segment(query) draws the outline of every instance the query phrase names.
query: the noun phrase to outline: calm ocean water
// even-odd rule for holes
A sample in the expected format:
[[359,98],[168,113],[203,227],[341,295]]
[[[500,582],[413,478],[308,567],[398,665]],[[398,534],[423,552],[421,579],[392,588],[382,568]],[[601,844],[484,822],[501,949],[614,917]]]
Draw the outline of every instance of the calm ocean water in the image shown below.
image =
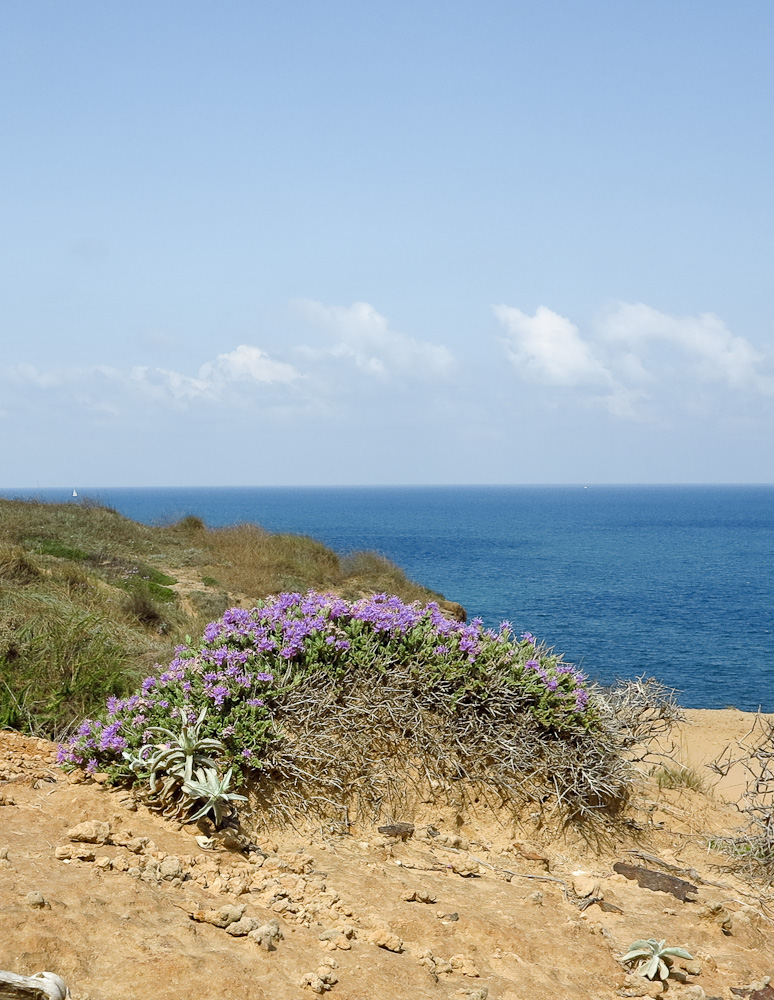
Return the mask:
[[[409,576],[456,601],[491,625],[508,618],[518,630],[529,629],[602,682],[646,673],[682,691],[681,702],[688,707],[736,707],[774,712],[774,486],[572,486],[563,487],[445,487],[321,488],[83,489],[78,491],[145,523],[165,522],[196,513],[212,527],[253,520],[270,530],[310,534],[342,553],[356,548],[378,550],[399,564]],[[67,501],[71,490],[0,490],[1,494]]]

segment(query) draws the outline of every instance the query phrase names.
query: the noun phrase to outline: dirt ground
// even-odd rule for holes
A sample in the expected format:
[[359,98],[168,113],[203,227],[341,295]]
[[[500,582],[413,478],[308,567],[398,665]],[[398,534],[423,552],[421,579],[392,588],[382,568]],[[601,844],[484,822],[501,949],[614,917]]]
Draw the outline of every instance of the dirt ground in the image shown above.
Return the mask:
[[[431,800],[420,804],[413,816],[393,817],[415,823],[414,835],[404,841],[379,833],[375,827],[353,827],[347,837],[318,830],[270,830],[247,855],[233,845],[197,843],[198,829],[164,821],[136,803],[126,791],[69,777],[56,767],[53,744],[0,731],[0,969],[26,976],[47,969],[65,978],[74,1000],[169,1000],[192,996],[216,1000],[301,1000],[330,992],[332,1000],[381,1000],[385,997],[486,1000],[590,1000],[658,994],[661,986],[627,973],[618,960],[634,940],[651,937],[688,950],[695,960],[679,960],[666,994],[679,998],[772,998],[764,977],[774,974],[774,891],[742,881],[722,868],[722,856],[708,849],[707,840],[733,831],[742,820],[734,804],[744,787],[738,771],[707,792],[658,788],[654,780],[643,780],[627,827],[594,845],[573,834],[555,835],[536,813],[505,824],[485,805],[476,813]],[[752,716],[732,711],[691,711],[677,735],[672,758],[698,769],[751,728]],[[620,862],[682,879],[692,886],[687,899],[643,886],[613,869]]]

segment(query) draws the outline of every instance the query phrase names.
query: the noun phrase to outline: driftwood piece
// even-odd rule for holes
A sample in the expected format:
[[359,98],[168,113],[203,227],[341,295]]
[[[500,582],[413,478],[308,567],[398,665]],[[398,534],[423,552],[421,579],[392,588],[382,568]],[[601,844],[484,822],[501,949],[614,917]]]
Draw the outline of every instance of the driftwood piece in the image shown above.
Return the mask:
[[33,976],[22,976],[6,971],[0,970],[0,1000],[70,1000],[70,993],[64,981],[57,975],[50,972],[44,972],[38,973]]
[[684,902],[691,902],[696,900],[699,891],[697,886],[677,877],[642,867],[628,864],[624,862],[618,862],[613,865],[613,870],[629,879],[637,881],[638,885],[653,891],[659,891],[669,893]]
[[404,822],[397,822],[377,827],[378,832],[386,836],[391,837],[399,838],[404,841],[412,837],[414,833],[415,828],[413,824]]

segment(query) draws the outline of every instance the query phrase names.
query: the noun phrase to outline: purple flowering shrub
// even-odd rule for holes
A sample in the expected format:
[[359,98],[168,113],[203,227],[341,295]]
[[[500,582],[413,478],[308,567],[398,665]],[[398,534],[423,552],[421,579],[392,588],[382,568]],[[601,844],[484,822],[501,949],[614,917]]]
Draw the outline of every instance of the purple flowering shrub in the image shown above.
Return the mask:
[[191,725],[205,708],[201,734],[223,744],[222,768],[233,767],[243,774],[260,766],[270,748],[283,740],[282,710],[288,699],[321,679],[346,691],[356,678],[371,677],[376,685],[399,670],[409,678],[415,703],[434,711],[442,695],[446,712],[468,712],[485,703],[491,686],[506,687],[513,706],[545,731],[582,735],[594,731],[597,721],[583,674],[525,633],[516,637],[507,621],[496,630],[486,629],[479,618],[465,624],[445,616],[436,604],[407,604],[383,593],[351,602],[334,595],[311,591],[305,595],[284,593],[249,610],[233,608],[206,627],[200,647],[177,646],[175,659],[162,671],[145,679],[139,692],[126,699],[109,699],[104,719],[85,720],[71,740],[59,748],[60,763],[109,771],[115,780],[136,780],[153,751],[157,727]]

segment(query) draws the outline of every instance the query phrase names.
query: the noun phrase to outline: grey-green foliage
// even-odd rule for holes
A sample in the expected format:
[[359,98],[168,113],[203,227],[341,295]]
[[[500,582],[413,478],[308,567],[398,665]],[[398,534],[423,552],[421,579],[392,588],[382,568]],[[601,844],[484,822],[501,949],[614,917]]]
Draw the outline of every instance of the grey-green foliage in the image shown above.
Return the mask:
[[[148,759],[146,765],[150,770],[150,786],[153,791],[156,784],[156,773],[163,771],[180,778],[184,783],[191,781],[194,768],[206,765],[217,767],[217,761],[206,754],[225,752],[225,746],[219,739],[200,737],[200,731],[208,710],[204,707],[194,723],[183,723],[179,732],[161,727],[150,727],[148,732],[155,732],[167,737],[167,742],[154,744],[154,751]],[[134,766],[130,759],[130,766]]]
[[221,777],[216,768],[206,767],[197,769],[196,779],[187,780],[183,785],[183,792],[191,798],[205,801],[198,811],[190,817],[189,822],[194,822],[212,810],[216,828],[221,825],[226,814],[230,809],[231,803],[238,800],[247,801],[247,797],[230,791],[232,774],[231,768]]
[[[210,757],[209,753],[224,754],[226,747],[219,739],[199,735],[208,713],[205,706],[194,722],[183,722],[178,732],[164,727],[149,727],[148,731],[166,737],[166,741],[154,744],[152,753],[145,757],[126,750],[122,755],[135,773],[149,771],[149,790],[148,801],[153,801],[156,806],[171,809],[176,816],[186,815],[186,822],[193,822],[212,811],[216,826],[220,826],[235,801],[247,801],[246,796],[231,792],[232,768],[221,776],[217,759]],[[198,803],[199,807],[191,816],[187,812]],[[167,775],[161,781],[158,775]]]
[[690,960],[694,957],[685,949],[678,947],[665,947],[666,940],[647,939],[633,942],[627,954],[621,957],[621,962],[625,964],[638,962],[636,972],[651,980],[657,977],[663,981],[669,977],[670,967],[666,960],[676,957]]

